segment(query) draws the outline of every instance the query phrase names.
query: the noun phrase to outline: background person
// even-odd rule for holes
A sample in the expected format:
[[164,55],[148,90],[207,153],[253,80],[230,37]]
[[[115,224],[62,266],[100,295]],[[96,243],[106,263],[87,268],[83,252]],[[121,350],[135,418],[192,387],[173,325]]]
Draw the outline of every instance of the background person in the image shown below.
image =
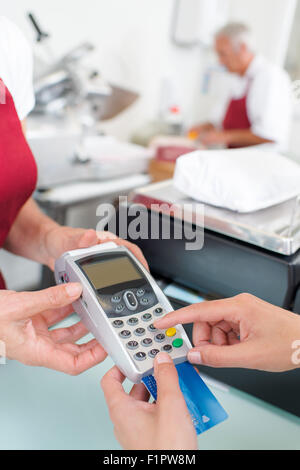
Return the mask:
[[196,134],[205,146],[222,144],[230,148],[252,146],[267,143],[275,143],[279,151],[287,151],[292,109],[291,92],[291,83],[287,73],[282,69],[254,52],[252,32],[246,25],[238,23],[231,23],[217,32],[215,39],[215,49],[220,62],[231,75],[230,86],[224,86],[223,95],[212,111],[210,122],[193,127],[191,131]]

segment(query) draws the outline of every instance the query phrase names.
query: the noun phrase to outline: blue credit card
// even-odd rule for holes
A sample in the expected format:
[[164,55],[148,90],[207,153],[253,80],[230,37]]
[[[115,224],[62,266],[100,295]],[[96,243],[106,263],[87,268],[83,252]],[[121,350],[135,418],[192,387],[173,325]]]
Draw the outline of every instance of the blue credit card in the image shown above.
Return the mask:
[[[191,364],[186,362],[176,366],[179,378],[179,383],[192,419],[195,429],[198,435],[206,431],[227,419],[228,415],[216,398],[203,381],[199,374]],[[155,400],[157,400],[157,386],[155,378],[151,375],[143,379],[144,384]]]

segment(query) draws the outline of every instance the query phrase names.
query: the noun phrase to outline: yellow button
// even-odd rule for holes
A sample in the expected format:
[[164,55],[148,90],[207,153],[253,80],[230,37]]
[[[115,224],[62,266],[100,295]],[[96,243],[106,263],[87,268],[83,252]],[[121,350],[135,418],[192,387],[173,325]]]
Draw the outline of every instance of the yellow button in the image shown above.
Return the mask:
[[166,335],[169,337],[171,337],[175,336],[177,331],[176,330],[175,328],[171,328],[166,331]]

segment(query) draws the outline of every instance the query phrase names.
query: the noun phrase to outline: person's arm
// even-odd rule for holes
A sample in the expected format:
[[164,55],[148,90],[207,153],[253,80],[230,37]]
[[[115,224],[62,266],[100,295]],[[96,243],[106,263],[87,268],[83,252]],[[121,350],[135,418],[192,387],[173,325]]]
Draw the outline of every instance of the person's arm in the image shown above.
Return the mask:
[[4,245],[5,249],[17,255],[25,257],[46,265],[50,265],[50,258],[46,246],[47,233],[60,227],[54,221],[42,213],[32,198],[25,203],[12,227]]
[[[55,258],[60,256],[64,251],[64,246],[68,249],[82,248],[94,245],[98,243],[98,237],[94,231],[88,231],[81,229],[77,230],[71,229],[64,230],[64,237],[62,232],[58,231],[61,227],[55,222],[41,211],[38,206],[31,197],[24,205],[19,213],[17,218],[12,227],[4,245],[5,249],[17,255],[25,257],[48,266],[53,269]],[[25,139],[26,137],[26,119],[23,119],[21,124]],[[56,240],[49,236],[52,233],[58,233],[62,237],[60,241],[56,236]]]
[[233,298],[196,304],[167,315],[163,319],[155,321],[155,326],[160,329],[165,329],[180,323],[194,323],[193,336],[194,347],[189,353],[188,360],[195,364],[202,364],[214,367],[232,367],[262,370],[272,372],[281,372],[295,369],[300,367],[300,316],[270,304],[248,294],[242,294]]
[[48,266],[53,270],[55,262],[65,251],[82,248],[87,248],[106,241],[113,241],[117,244],[125,246],[132,251],[135,256],[148,268],[147,263],[140,249],[135,245],[119,238],[108,232],[97,232],[91,229],[90,230],[78,228],[64,227],[59,225],[41,211],[31,197],[21,210],[9,233],[4,246],[5,249],[17,255],[25,257]]
[[111,419],[114,425],[116,437],[124,449],[129,450],[197,450],[197,436],[187,407],[179,386],[177,371],[168,353],[161,353],[155,358],[154,368],[158,391],[157,403],[148,403],[149,395],[144,385],[140,384],[134,386],[128,396],[122,386],[125,378],[116,366],[106,374],[101,382]]
[[[133,253],[144,265],[148,269],[147,263],[140,249],[135,245],[123,240],[108,232],[96,233],[96,230],[77,229],[61,226],[43,213],[31,197],[22,208],[17,217],[4,244],[5,249],[17,255],[25,257],[48,266],[53,270],[55,261],[66,251],[81,248],[87,248],[102,242],[113,240],[119,245],[123,245],[130,249]],[[26,137],[26,119],[21,122],[25,139]]]
[[274,141],[263,138],[258,135],[254,134],[251,130],[234,130],[230,131],[225,131],[225,136],[226,142],[228,145],[243,146],[251,146],[263,144],[268,143],[274,143],[272,142]]
[[201,136],[201,143],[206,146],[221,144],[229,146],[244,147],[258,145],[268,143],[273,143],[273,141],[263,138],[255,134],[251,130],[245,129],[247,130],[224,130],[226,131],[218,130],[212,130],[205,133]]
[[196,125],[189,129],[188,134],[188,136],[193,136],[193,139],[196,140],[201,138],[201,136],[209,132],[216,130],[215,126],[211,123],[210,122],[206,122],[206,123]]

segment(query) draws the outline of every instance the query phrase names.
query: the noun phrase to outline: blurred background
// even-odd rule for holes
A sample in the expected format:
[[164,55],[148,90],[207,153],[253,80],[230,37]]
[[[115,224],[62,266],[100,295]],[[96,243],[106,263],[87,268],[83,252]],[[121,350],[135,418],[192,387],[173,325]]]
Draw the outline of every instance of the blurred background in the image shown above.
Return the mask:
[[[84,163],[102,145],[91,137],[103,135],[113,139],[115,144],[129,142],[143,145],[148,143],[148,136],[162,133],[162,129],[155,129],[163,119],[171,125],[189,127],[192,123],[206,120],[213,102],[224,85],[225,71],[218,66],[213,46],[213,37],[215,30],[230,21],[244,21],[252,28],[256,41],[256,50],[276,64],[285,68],[293,81],[300,80],[300,56],[298,52],[300,29],[300,2],[296,0],[192,0],[86,0],[82,2],[51,0],[11,0],[2,4],[1,13],[18,25],[32,46],[34,57],[34,75],[37,104],[27,123],[27,134],[40,168],[39,190],[44,191],[55,185],[55,181],[45,182],[42,177],[48,176],[47,158],[58,164],[75,153],[81,163],[80,174],[85,174]],[[32,263],[1,253],[9,288],[22,289],[38,285],[41,269]],[[71,207],[63,221],[71,225],[95,227],[97,202],[79,207]],[[295,100],[288,154],[298,160],[300,144],[300,101]],[[42,33],[39,37],[27,13],[32,13]],[[83,136],[89,138],[89,146],[83,149],[82,142]],[[143,165],[136,173],[145,173]],[[74,78],[72,84],[66,71]],[[144,159],[151,157],[145,152]],[[120,176],[109,174],[109,178]],[[77,90],[72,90],[75,82]],[[22,274],[26,270],[26,280]]]

